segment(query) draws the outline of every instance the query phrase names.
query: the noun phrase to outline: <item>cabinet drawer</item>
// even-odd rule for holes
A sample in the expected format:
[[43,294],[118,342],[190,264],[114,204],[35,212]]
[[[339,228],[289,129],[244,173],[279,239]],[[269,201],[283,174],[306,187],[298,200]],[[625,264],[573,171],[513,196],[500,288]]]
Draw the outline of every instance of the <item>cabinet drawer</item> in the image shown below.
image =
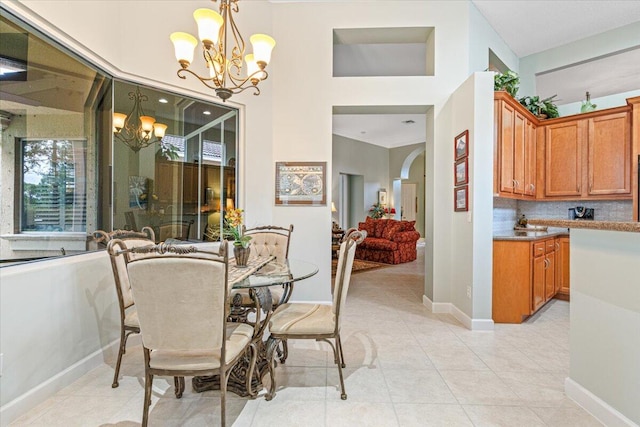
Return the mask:
[[533,248],[534,246],[533,252],[534,250],[533,255],[535,257],[541,256],[545,254],[546,242],[536,242],[538,243],[534,243]]
[[544,242],[546,243],[546,253],[548,253],[553,252],[556,248],[554,239]]

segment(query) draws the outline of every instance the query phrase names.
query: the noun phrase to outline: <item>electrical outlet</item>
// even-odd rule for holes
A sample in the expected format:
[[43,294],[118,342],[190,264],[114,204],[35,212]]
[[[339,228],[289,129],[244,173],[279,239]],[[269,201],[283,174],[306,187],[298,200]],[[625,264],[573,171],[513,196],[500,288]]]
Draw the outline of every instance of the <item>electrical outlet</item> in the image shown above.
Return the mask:
[[467,286],[467,297],[470,298],[471,298],[472,289],[471,286]]

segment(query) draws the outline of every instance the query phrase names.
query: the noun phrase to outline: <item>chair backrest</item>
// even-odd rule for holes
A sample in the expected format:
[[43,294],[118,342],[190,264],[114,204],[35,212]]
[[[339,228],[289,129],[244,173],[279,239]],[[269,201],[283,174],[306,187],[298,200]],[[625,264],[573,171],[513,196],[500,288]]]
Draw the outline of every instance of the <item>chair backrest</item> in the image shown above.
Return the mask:
[[124,315],[124,310],[134,304],[127,271],[127,263],[137,255],[125,251],[130,248],[155,245],[155,241],[149,238],[144,238],[136,236],[134,237],[117,238],[109,241],[107,245],[107,251],[109,254],[121,311],[121,315]]
[[189,221],[172,221],[163,223],[159,227],[159,241],[163,242],[171,238],[179,240],[188,240],[191,226],[194,222],[194,219]]
[[287,228],[276,226],[264,226],[247,229],[243,226],[243,234],[252,237],[250,244],[252,251],[252,255],[263,256],[275,256],[278,262],[284,262],[288,257],[289,246],[291,234],[294,228],[292,224]]
[[346,301],[355,254],[357,244],[363,241],[367,234],[366,231],[362,231],[354,229],[351,229],[346,232],[340,248],[336,274],[333,298],[332,311],[336,317],[336,327],[340,327],[340,311],[344,306]]
[[101,230],[97,230],[92,233],[95,242],[100,244],[107,245],[110,240],[117,239],[128,240],[141,239],[155,243],[155,231],[150,227],[144,226],[141,231],[121,230],[115,230],[108,232]]
[[128,271],[139,319],[142,338],[145,348],[169,350],[195,350],[220,351],[223,358],[225,351],[227,305],[227,278],[228,266],[227,245],[220,245],[220,252],[216,254],[207,253],[203,257],[194,246],[178,246],[161,244],[151,248],[136,248],[129,250],[135,253],[137,249],[149,255],[132,261],[128,265]]

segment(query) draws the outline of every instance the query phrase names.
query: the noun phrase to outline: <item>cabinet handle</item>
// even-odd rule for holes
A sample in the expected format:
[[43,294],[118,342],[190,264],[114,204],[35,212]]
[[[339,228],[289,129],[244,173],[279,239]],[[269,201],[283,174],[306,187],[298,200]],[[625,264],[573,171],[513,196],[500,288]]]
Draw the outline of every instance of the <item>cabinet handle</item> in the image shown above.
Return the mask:
[[535,191],[535,186],[534,184],[530,184],[530,187],[531,191]]
[[561,249],[560,248],[560,244],[557,242],[555,242],[556,251],[557,250]]
[[512,181],[512,183],[514,188],[517,188],[517,182],[514,178]]
[[548,259],[545,258],[544,261],[544,269],[546,270],[548,267]]
[[592,184],[592,182],[590,183],[589,184],[589,193],[593,192],[592,191],[593,182]]

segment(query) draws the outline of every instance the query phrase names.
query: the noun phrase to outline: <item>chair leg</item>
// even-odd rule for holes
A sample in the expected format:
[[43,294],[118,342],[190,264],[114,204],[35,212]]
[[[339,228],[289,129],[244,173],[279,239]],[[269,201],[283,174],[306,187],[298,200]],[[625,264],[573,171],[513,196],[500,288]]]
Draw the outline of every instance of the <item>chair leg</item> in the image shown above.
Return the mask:
[[224,427],[226,426],[226,398],[227,384],[229,375],[225,370],[221,370],[220,377],[220,381],[221,403],[221,426]]
[[341,399],[346,401],[347,395],[345,389],[343,374],[342,369],[344,366],[344,361],[342,352],[342,348],[339,334],[335,337],[336,343],[336,351],[339,352],[341,363],[338,363],[338,357],[336,357],[336,363],[338,366],[339,374],[341,389]]
[[339,334],[337,337],[337,344],[339,349],[340,359],[342,366],[342,368],[346,368],[346,365],[344,359],[344,355],[341,343],[341,340]]
[[185,387],[185,381],[184,377],[174,377],[174,390],[176,398],[180,399],[182,397]]
[[285,364],[286,360],[288,357],[288,347],[287,340],[282,338],[281,343],[282,349],[279,347],[276,348],[276,351],[281,364]]
[[116,366],[115,368],[114,377],[112,385],[112,388],[117,388],[119,385],[118,379],[119,375],[119,371],[121,366],[122,357],[125,351],[126,341],[126,336],[124,328],[121,328],[121,337]]
[[146,370],[145,375],[145,390],[144,405],[143,414],[142,427],[147,427],[148,423],[148,417],[149,409],[151,402],[151,394],[153,378],[153,375]]

